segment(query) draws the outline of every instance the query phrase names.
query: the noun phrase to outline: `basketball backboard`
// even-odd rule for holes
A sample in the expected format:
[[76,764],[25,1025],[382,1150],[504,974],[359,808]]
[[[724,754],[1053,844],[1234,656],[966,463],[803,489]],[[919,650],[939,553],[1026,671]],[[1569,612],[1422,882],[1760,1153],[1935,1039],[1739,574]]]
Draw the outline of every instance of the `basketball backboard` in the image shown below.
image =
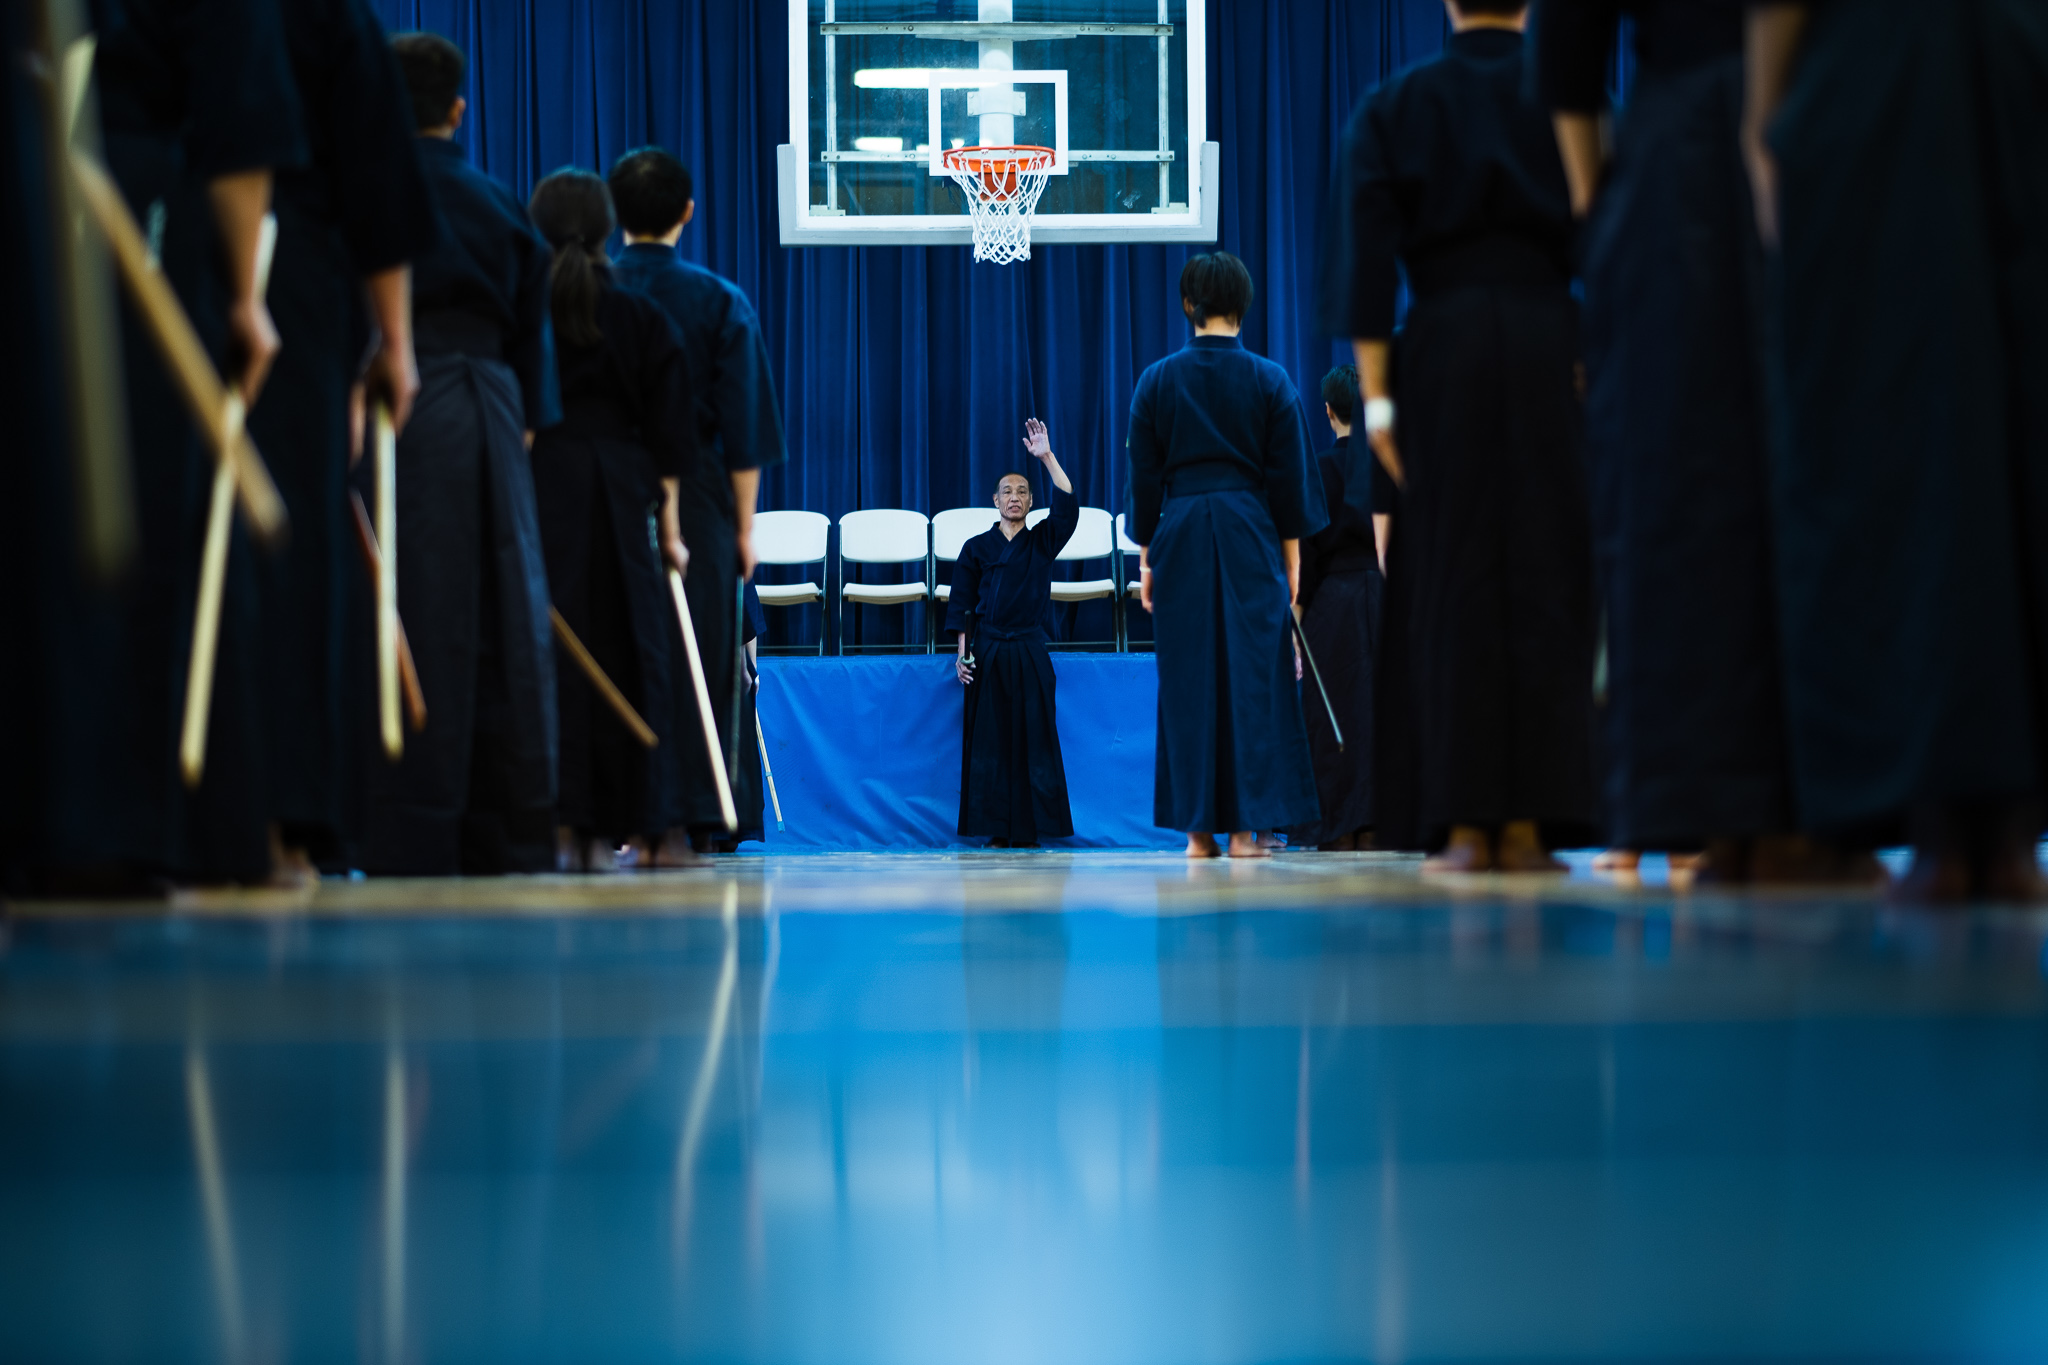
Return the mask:
[[1026,145],[1052,149],[1051,179],[1038,203],[1030,238],[1041,243],[1164,241],[1213,242],[1217,235],[1217,147],[1205,139],[1204,0],[790,0],[791,142],[779,148],[781,241],[785,245],[966,244],[973,239],[967,201],[940,164],[947,148]]

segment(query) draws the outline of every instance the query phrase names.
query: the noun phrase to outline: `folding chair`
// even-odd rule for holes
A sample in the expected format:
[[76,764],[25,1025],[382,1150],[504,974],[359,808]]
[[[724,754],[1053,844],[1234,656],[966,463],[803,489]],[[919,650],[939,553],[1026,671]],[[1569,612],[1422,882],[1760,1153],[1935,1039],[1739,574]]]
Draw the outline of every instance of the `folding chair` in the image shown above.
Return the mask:
[[1114,519],[1114,538],[1117,551],[1117,577],[1124,581],[1119,613],[1120,649],[1128,653],[1131,649],[1129,634],[1129,604],[1138,601],[1141,595],[1141,586],[1137,566],[1144,549],[1130,539],[1126,532],[1126,514],[1118,513]]
[[[840,652],[853,653],[846,636],[845,609],[848,601],[858,605],[906,605],[930,600],[930,520],[921,513],[899,509],[870,509],[846,514],[840,519],[839,550],[841,595],[839,603]],[[846,564],[906,564],[915,562],[921,572],[918,581],[868,585],[848,580]],[[884,651],[932,651],[928,611],[922,643],[868,647]]]
[[[822,514],[808,511],[773,511],[757,513],[753,521],[753,543],[758,565],[777,565],[800,566],[827,563],[830,520]],[[756,580],[756,592],[763,607],[795,608],[814,602],[820,605],[821,616],[816,654],[824,655],[826,630],[822,612],[825,592],[817,583],[808,581],[791,584],[772,584]],[[798,652],[783,646],[777,652]],[[771,652],[764,643],[761,653]]]
[[[943,625],[944,614],[950,603],[951,584],[937,582],[937,564],[956,562],[966,541],[992,528],[1000,515],[993,507],[945,509],[933,515],[931,523],[932,549],[934,563],[933,594],[939,625]],[[935,627],[932,638],[938,635]]]
[[[1112,638],[1105,641],[1069,641],[1061,642],[1071,649],[1105,645],[1114,650],[1122,647],[1122,613],[1117,579],[1113,577],[1071,581],[1054,580],[1051,584],[1051,601],[1064,604],[1109,599],[1112,615]],[[1075,532],[1056,558],[1060,562],[1077,562],[1101,559],[1111,561],[1111,574],[1115,573],[1115,555],[1111,515],[1103,509],[1082,506]]]

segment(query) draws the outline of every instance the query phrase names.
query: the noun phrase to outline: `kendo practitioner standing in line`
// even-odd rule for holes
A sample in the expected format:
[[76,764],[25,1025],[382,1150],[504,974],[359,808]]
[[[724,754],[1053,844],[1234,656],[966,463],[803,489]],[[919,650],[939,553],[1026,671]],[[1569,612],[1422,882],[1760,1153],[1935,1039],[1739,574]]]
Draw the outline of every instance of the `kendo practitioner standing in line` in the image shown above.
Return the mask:
[[1029,477],[1016,471],[1002,475],[994,499],[999,522],[963,544],[955,566],[945,628],[957,632],[956,675],[965,688],[959,835],[989,837],[992,847],[1027,848],[1074,834],[1069,799],[1056,725],[1056,678],[1047,645],[1046,622],[1053,565],[1079,525],[1072,483],[1051,449],[1046,426],[1034,418],[1026,422],[1025,448],[1044,465],[1051,482],[1050,512],[1036,527],[1026,526],[1033,500]]
[[[1443,54],[1387,82],[1365,99],[1347,131],[1345,192],[1350,278],[1345,296],[1367,407],[1367,438],[1403,488],[1403,562],[1410,573],[1413,698],[1420,735],[1420,818],[1427,836],[1449,832],[1432,870],[1562,871],[1545,850],[1543,833],[1588,827],[1595,811],[1590,765],[1593,626],[1591,557],[1574,374],[1577,352],[1576,306],[1571,294],[1573,224],[1563,170],[1548,116],[1525,94],[1524,0],[1446,0],[1454,32]],[[1399,267],[1405,267],[1413,303],[1391,365]]]
[[[121,735],[103,750],[109,765],[94,780],[96,830],[73,829],[70,814],[58,816],[46,854],[53,865],[112,865],[177,881],[264,882],[273,868],[264,764],[256,548],[236,516],[228,552],[203,783],[191,792],[182,785],[177,751],[214,460],[173,384],[144,322],[123,295],[122,356],[140,547],[128,580],[118,642],[94,682],[93,722]],[[217,368],[254,407],[279,346],[276,329],[257,285],[257,250],[276,169],[301,162],[308,153],[279,10],[272,0],[127,0],[101,11],[95,65],[108,167]]]
[[[265,398],[249,415],[250,432],[267,458],[291,518],[290,543],[259,566],[266,755],[270,804],[283,877],[317,876],[313,864],[342,862],[345,843],[361,837],[365,771],[384,760],[363,743],[371,695],[366,683],[373,636],[361,631],[370,590],[357,547],[347,478],[354,447],[349,393],[357,381],[391,407],[395,427],[404,430],[418,385],[411,333],[408,262],[433,246],[439,230],[413,136],[407,93],[381,25],[364,0],[288,0],[281,8],[309,143],[308,163],[279,173],[275,200],[278,234],[269,298],[283,347]],[[374,327],[375,349],[364,373],[365,322]]]
[[[1743,93],[1741,0],[1542,0],[1533,42],[1583,238],[1586,437],[1596,564],[1604,612],[1608,680],[1602,744],[1608,838],[1627,850],[1708,850],[1697,876],[1714,881],[1784,880],[1827,870],[1794,829],[1775,602],[1762,338],[1762,256],[1739,141]],[[1607,78],[1623,15],[1632,18],[1637,77],[1607,162],[1602,127]]]
[[1355,460],[1350,441],[1358,398],[1356,369],[1342,365],[1325,376],[1321,388],[1324,416],[1338,441],[1317,460],[1330,523],[1301,543],[1300,593],[1296,609],[1346,742],[1340,751],[1326,710],[1312,703],[1304,712],[1322,815],[1316,825],[1293,832],[1297,842],[1334,852],[1370,848],[1374,816],[1373,743],[1374,671],[1380,625],[1382,578],[1372,499],[1374,462],[1367,446],[1365,461]]
[[391,41],[407,87],[428,182],[446,231],[433,249],[413,263],[413,322],[421,385],[413,417],[398,445],[398,592],[430,718],[425,730],[409,736],[401,763],[374,769],[363,865],[371,872],[413,875],[484,874],[546,870],[555,861],[556,671],[549,617],[550,600],[528,449],[536,433],[561,419],[549,302],[550,251],[511,192],[470,164],[455,136],[463,121],[466,60],[461,50],[436,33],[407,33]]
[[1807,829],[1875,842],[1909,832],[1916,854],[1900,893],[1915,900],[2042,899],[2045,889],[2035,855],[2048,785],[2048,173],[2048,8],[2034,0],[1841,0],[1826,4],[1761,6],[1752,14],[1745,136],[1764,233],[1776,239],[1777,368],[1783,396],[1774,485],[1788,722],[1800,816]]
[[[603,249],[616,224],[606,183],[594,174],[570,168],[543,178],[529,202],[530,218],[554,250],[550,285],[563,421],[537,435],[532,464],[547,574],[555,605],[607,674],[667,747],[677,741],[672,687],[691,688],[666,570],[686,571],[690,560],[675,523],[677,487],[697,457],[693,400],[680,335],[659,304],[615,284]],[[564,669],[557,677],[559,729],[558,864],[568,869],[611,870],[618,846],[631,842],[643,866],[673,820],[662,764],[605,708],[583,676]]]
[[1300,397],[1282,367],[1245,349],[1238,332],[1254,296],[1251,278],[1239,258],[1221,251],[1192,257],[1180,274],[1180,301],[1196,332],[1186,348],[1147,367],[1134,390],[1129,439],[1129,535],[1141,548],[1141,602],[1155,617],[1159,689],[1154,823],[1188,833],[1188,857],[1219,856],[1215,833],[1228,832],[1230,857],[1270,856],[1256,832],[1309,824],[1320,817],[1289,621],[1298,581],[1300,540],[1327,524],[1319,480],[1313,477]]
[[[678,256],[675,244],[696,213],[690,173],[675,157],[655,146],[628,152],[615,163],[607,179],[627,245],[613,268],[619,284],[649,295],[666,310],[680,330],[694,403],[699,457],[679,488],[676,516],[692,562],[685,586],[721,745],[720,763],[739,753],[739,771],[729,773],[742,829],[761,826],[760,781],[744,779],[760,767],[752,724],[741,709],[742,734],[733,735],[735,687],[747,685],[738,671],[739,587],[753,572],[752,525],[762,472],[786,460],[783,430],[765,343],[753,307],[736,284]],[[680,830],[703,852],[729,840],[710,775],[693,688],[676,688],[675,740],[664,752],[681,806]],[[663,859],[684,853],[682,838],[671,838]]]

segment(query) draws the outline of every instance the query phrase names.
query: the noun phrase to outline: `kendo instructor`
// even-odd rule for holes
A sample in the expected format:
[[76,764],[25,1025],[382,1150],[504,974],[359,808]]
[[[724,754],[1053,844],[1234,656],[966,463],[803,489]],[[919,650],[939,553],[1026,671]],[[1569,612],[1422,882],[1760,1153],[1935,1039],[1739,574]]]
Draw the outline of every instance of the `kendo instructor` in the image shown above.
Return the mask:
[[1033,504],[1031,480],[1015,471],[1002,476],[993,501],[1000,517],[995,526],[966,542],[956,562],[946,628],[958,632],[956,674],[965,688],[959,834],[990,837],[992,847],[1036,847],[1043,838],[1068,838],[1074,831],[1055,718],[1055,679],[1045,631],[1053,563],[1074,533],[1080,516],[1070,479],[1052,451],[1046,426],[1035,418],[1026,422],[1025,446],[1044,466],[1051,480],[1050,513],[1036,527],[1026,526]]

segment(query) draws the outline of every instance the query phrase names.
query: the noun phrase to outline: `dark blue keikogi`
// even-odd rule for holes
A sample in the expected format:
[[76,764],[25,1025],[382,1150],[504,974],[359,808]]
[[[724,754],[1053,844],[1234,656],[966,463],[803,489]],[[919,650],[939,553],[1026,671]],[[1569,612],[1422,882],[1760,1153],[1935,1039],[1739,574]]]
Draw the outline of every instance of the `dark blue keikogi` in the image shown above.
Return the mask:
[[1604,714],[1605,809],[1609,840],[1630,849],[1693,848],[1710,838],[1782,833],[1793,823],[1774,592],[1761,333],[1762,255],[1738,136],[1743,100],[1743,7],[1739,0],[1544,0],[1534,44],[1550,107],[1588,113],[1605,108],[1607,75],[1624,12],[1633,18],[1637,75],[1583,239],[1586,442],[1595,553],[1604,610],[1608,681]]
[[1005,538],[1000,524],[964,543],[954,569],[946,629],[968,633],[976,680],[965,688],[959,834],[1002,839],[1019,846],[1073,835],[1070,805],[1056,726],[1056,679],[1046,644],[1052,565],[1077,528],[1079,509],[1071,495],[1050,487],[1050,514],[1037,525]]
[[1129,435],[1131,539],[1150,548],[1160,688],[1155,789],[1155,823],[1188,832],[1262,831],[1312,823],[1320,812],[1295,673],[1288,586],[1280,541],[1312,535],[1328,522],[1321,486],[1312,466],[1303,407],[1283,368],[1248,351],[1235,337],[1197,336],[1184,349],[1148,367],[1135,387]]
[[[729,771],[742,830],[761,827],[763,797],[757,744],[742,704],[738,737],[733,734],[735,685],[744,679],[739,659],[737,520],[730,475],[777,466],[787,460],[781,417],[765,343],[752,305],[737,286],[709,270],[681,259],[672,247],[637,242],[624,248],[613,269],[620,285],[652,296],[678,325],[693,396],[699,454],[680,488],[678,512],[681,534],[692,558],[685,584],[725,761],[740,757]],[[722,818],[709,773],[693,691],[677,690],[677,737],[664,758],[673,770],[681,824],[723,833]]]
[[557,751],[556,662],[549,618],[550,599],[525,430],[546,430],[561,419],[548,296],[550,250],[510,191],[471,165],[453,139],[428,137],[418,143],[428,183],[447,231],[413,266],[414,329],[422,386],[411,421],[398,442],[399,598],[431,719],[424,732],[409,736],[401,763],[375,767],[364,866],[372,872],[417,875],[541,870],[553,866]]

